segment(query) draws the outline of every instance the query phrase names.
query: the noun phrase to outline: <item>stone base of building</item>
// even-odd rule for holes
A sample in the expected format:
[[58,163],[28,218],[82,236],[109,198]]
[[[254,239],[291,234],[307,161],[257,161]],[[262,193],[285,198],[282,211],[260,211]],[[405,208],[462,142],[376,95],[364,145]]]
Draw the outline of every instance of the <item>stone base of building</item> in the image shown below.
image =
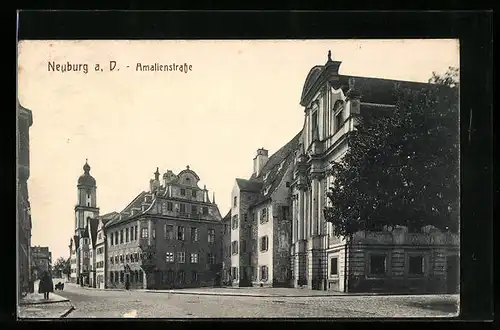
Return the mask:
[[453,292],[448,292],[446,280],[444,277],[428,277],[416,279],[400,278],[395,278],[375,279],[351,276],[351,277],[348,281],[348,293],[364,293],[368,292],[373,293],[377,292],[384,293],[412,293],[416,294],[421,293],[455,293]]

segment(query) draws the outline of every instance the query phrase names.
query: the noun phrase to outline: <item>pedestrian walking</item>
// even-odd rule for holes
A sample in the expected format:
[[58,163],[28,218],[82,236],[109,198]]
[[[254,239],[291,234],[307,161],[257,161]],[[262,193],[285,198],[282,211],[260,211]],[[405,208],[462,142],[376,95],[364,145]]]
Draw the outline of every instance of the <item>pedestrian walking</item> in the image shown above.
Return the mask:
[[44,295],[44,299],[48,300],[49,298],[49,293],[54,291],[53,282],[49,272],[45,271],[42,276],[39,283],[39,293],[43,293]]
[[127,277],[125,282],[125,286],[126,290],[129,290],[130,286],[130,284],[128,276]]

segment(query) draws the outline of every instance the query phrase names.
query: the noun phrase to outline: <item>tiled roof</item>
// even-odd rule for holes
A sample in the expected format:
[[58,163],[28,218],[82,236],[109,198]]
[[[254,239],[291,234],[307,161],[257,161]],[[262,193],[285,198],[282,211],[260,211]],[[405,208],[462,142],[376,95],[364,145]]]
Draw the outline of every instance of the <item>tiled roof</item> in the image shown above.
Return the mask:
[[104,224],[105,224],[109,221],[119,216],[119,213],[114,211],[100,216],[99,215],[99,219],[101,219],[103,223]]
[[298,149],[302,131],[302,129],[296,136],[271,156],[258,175],[253,174],[249,181],[254,182],[261,182],[261,191],[264,198],[269,197],[276,189],[280,183],[286,171],[294,159],[294,152]]
[[433,87],[433,85],[428,83],[407,81],[378,78],[353,76],[340,75],[339,77],[341,85],[347,88],[350,79],[354,79],[354,89],[361,93],[361,102],[365,102],[383,104],[395,104],[397,100],[397,96],[396,93],[397,87],[405,89],[406,88],[414,90],[421,89],[428,89]]
[[231,217],[231,210],[226,214],[227,215],[223,217],[222,221],[225,222],[229,221]]
[[260,192],[262,187],[262,182],[253,180],[251,179],[249,180],[238,178],[237,177],[236,181],[241,191],[256,192]]
[[90,234],[92,242],[92,246],[95,246],[96,241],[97,231],[99,219],[97,218],[90,218],[89,221],[88,225],[90,226]]
[[[111,225],[115,225],[126,220],[136,216],[140,214],[143,214],[147,211],[141,212],[143,211],[136,212],[136,213],[132,215],[132,209],[136,208],[137,209],[142,210],[142,205],[144,201],[144,197],[148,194],[147,192],[143,191],[133,199],[131,203],[126,207],[118,214],[114,216],[107,222],[106,223],[106,227]],[[120,213],[122,216],[122,218],[119,217]],[[149,206],[151,205],[150,203]]]

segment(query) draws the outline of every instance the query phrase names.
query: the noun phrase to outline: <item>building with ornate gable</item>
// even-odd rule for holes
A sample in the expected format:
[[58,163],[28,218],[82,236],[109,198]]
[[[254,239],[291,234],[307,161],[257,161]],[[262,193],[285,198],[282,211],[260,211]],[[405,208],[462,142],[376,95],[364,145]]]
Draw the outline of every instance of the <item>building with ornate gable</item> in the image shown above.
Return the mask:
[[159,170],[154,173],[154,179],[150,180],[150,189],[141,193],[122,211],[105,223],[106,251],[107,255],[106,266],[106,287],[124,287],[127,280],[131,288],[148,288],[153,289],[211,286],[222,271],[222,227],[221,216],[214,198],[210,201],[206,187],[200,188],[198,175],[188,167],[177,175],[168,169],[161,182]]

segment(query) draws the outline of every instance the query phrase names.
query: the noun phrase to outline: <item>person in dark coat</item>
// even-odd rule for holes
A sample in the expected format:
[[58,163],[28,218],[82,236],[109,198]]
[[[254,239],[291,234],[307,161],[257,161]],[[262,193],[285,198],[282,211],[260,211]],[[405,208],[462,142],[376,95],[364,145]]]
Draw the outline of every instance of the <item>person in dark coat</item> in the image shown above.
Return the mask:
[[48,300],[49,298],[49,293],[54,291],[53,282],[51,277],[49,273],[46,271],[42,276],[39,283],[39,293],[43,293],[44,295],[44,299]]
[[130,282],[128,276],[126,278],[125,285],[125,289],[128,290],[130,289]]

